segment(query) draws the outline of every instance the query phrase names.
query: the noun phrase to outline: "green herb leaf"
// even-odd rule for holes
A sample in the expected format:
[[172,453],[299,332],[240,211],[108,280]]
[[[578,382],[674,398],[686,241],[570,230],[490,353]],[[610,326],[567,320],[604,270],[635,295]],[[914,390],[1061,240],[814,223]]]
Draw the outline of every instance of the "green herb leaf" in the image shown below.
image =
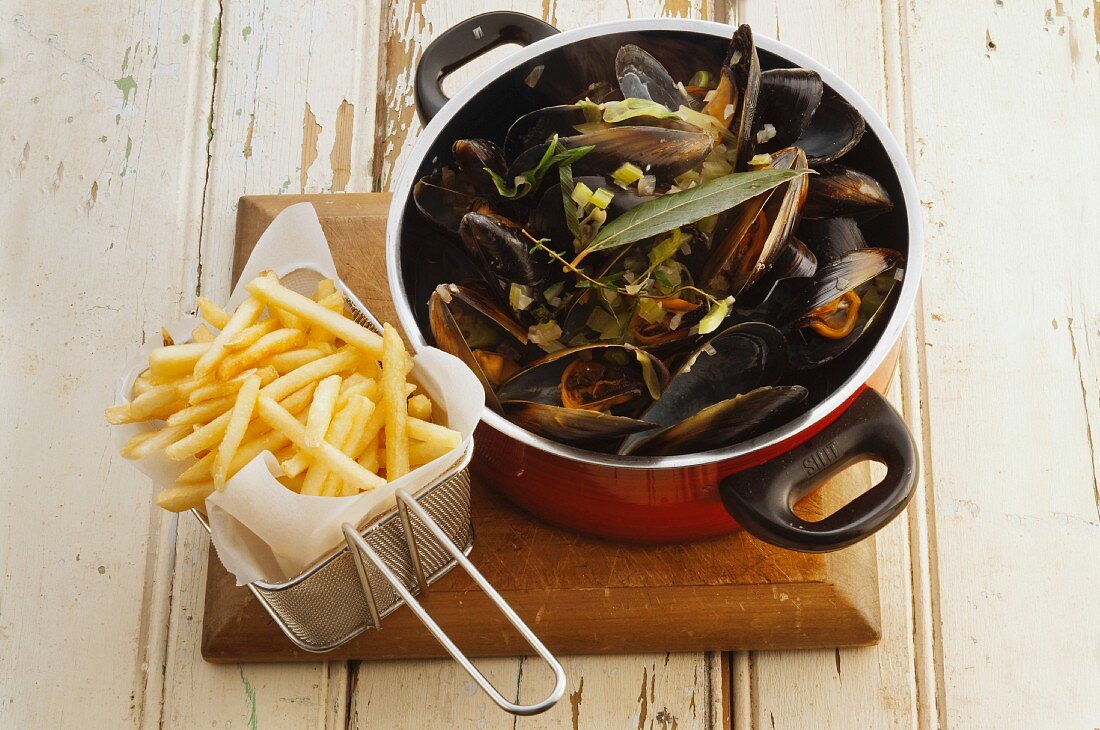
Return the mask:
[[763,169],[761,170],[730,174],[690,189],[664,195],[639,205],[608,223],[575,260],[574,264],[590,253],[615,248],[665,232],[727,210],[745,201],[808,172],[803,170]]
[[584,146],[568,149],[561,145],[555,136],[549,143],[545,152],[535,167],[517,175],[510,184],[500,175],[487,168],[484,169],[490,176],[501,196],[511,199],[518,199],[539,188],[546,173],[556,164],[571,164],[582,157],[594,148],[593,146]]
[[648,116],[656,118],[677,118],[679,114],[652,100],[631,97],[618,101],[604,102],[603,107],[603,121],[610,123],[615,123],[639,116]]
[[558,168],[560,185],[563,202],[564,214],[568,228],[575,238],[579,241],[582,235],[578,213],[578,205],[572,197],[575,186],[570,163],[561,163]]

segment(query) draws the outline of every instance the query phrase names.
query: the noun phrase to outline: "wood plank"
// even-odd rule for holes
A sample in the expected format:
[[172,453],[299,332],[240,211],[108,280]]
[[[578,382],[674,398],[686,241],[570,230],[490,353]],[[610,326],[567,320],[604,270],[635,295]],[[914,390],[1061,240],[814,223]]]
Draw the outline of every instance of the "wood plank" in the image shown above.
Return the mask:
[[0,75],[6,131],[1,142],[5,182],[0,204],[0,315],[5,323],[2,333],[0,453],[5,483],[0,508],[0,727],[123,726],[158,723],[174,521],[153,507],[149,482],[115,453],[101,411],[114,397],[115,373],[147,337],[158,337],[160,323],[180,316],[194,288],[207,110],[214,67],[207,54],[214,4],[167,1],[151,6],[111,1],[69,3],[63,10],[39,2],[8,6],[0,30]]
[[[217,87],[212,97],[208,174],[202,209],[201,287],[204,294],[220,300],[227,295],[238,197],[246,193],[358,190],[369,189],[377,65],[378,3],[349,0],[329,3],[267,0],[253,3],[226,2],[219,17],[220,38],[217,47]],[[200,632],[209,539],[193,519],[180,520],[172,603],[171,653],[166,674],[165,724],[189,728],[235,717],[239,723],[277,721],[292,726],[317,725],[334,722],[342,726],[347,681],[345,664],[316,662],[294,667],[214,667],[200,660]]]
[[[622,545],[576,536],[532,520],[477,483],[475,470],[472,511],[477,538],[473,561],[522,616],[535,617],[542,638],[553,651],[609,653],[730,649],[744,647],[768,647],[862,645],[878,639],[878,610],[873,546],[870,542],[829,556],[794,553],[761,543],[743,533],[716,540],[669,546]],[[261,196],[241,199],[238,268],[267,224],[284,206],[303,201],[313,201],[342,279],[384,320],[390,308],[386,278],[380,275],[388,194],[329,196]],[[311,655],[294,650],[247,591],[238,589],[212,557],[204,626],[203,657],[218,662],[312,659]],[[522,654],[527,648],[465,575],[457,570],[435,585],[425,604],[471,656]],[[370,632],[325,656],[332,658],[440,657],[442,650],[408,611],[388,618],[383,632]],[[865,469],[832,484],[826,494],[804,502],[800,508],[808,515],[823,515],[863,488],[868,477]]]
[[[941,4],[920,0],[907,5],[909,93],[916,173],[926,211],[929,250],[924,285],[923,353],[935,515],[930,527],[935,547],[943,690],[940,712],[945,726],[1092,727],[1100,713],[1100,677],[1096,670],[1100,630],[1084,596],[1096,595],[1100,535],[1095,434],[1100,387],[1096,367],[1100,305],[1094,274],[1099,269],[1100,186],[1094,174],[1065,175],[1067,169],[1093,170],[1100,161],[1093,120],[1100,115],[1100,66],[1097,62],[1096,3],[1075,0],[1046,4]],[[958,134],[960,119],[980,120],[980,136]],[[1054,144],[1044,130],[1056,131]]]
[[[454,23],[490,8],[468,0],[443,3],[430,3],[425,0],[388,0],[383,15],[382,37],[385,57],[379,96],[385,103],[378,106],[373,173],[377,189],[386,189],[401,161],[400,157],[420,128],[412,106],[411,87],[411,71],[424,47],[434,36]],[[560,2],[556,0],[518,0],[496,3],[493,7],[514,9],[537,16],[561,28],[575,27],[600,20],[635,16],[639,17],[669,14],[698,17],[715,17],[715,7],[722,8],[725,3],[708,0],[616,0],[600,3]],[[601,673],[637,672],[638,664],[627,659],[606,657],[591,660]],[[599,693],[600,704],[590,700],[586,711],[596,718],[615,712],[622,703],[617,695]],[[457,72],[454,81],[461,82],[469,78],[490,59],[484,58],[466,70]],[[463,700],[469,706],[475,706],[485,700],[472,694]],[[447,665],[448,676],[458,677],[454,665]],[[712,692],[709,700],[721,702],[721,692]],[[698,654],[694,660],[699,667],[705,665],[705,658]],[[514,672],[519,675],[520,665],[516,661]]]
[[[740,710],[734,726],[912,726],[918,722],[918,700],[934,705],[934,698],[918,697],[914,671],[917,650],[914,646],[910,532],[906,521],[899,520],[877,535],[883,640],[875,647],[791,652],[756,652],[750,657],[738,657],[735,690]],[[889,89],[882,5],[873,0],[863,2],[770,0],[737,5],[736,22],[749,22],[759,34],[770,35],[815,57],[847,80],[887,119],[899,139],[904,139],[904,117],[887,113],[892,92],[900,102],[901,89]],[[791,685],[809,688],[814,700],[811,704],[790,692]],[[901,410],[903,397],[897,380],[891,389],[893,404]],[[915,413],[906,414],[911,427],[919,426],[919,403],[910,403]]]

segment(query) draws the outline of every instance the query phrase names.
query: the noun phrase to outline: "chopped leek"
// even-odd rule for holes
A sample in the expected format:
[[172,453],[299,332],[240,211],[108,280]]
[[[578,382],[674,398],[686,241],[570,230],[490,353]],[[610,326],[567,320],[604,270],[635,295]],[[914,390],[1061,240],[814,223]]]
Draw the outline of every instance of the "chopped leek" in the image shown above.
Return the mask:
[[733,303],[733,297],[727,297],[711,307],[707,314],[700,321],[698,327],[699,334],[708,334],[716,329],[729,314],[731,304]]
[[593,191],[586,185],[582,182],[576,182],[570,197],[579,206],[584,206],[591,202]]
[[601,187],[589,195],[589,202],[594,206],[600,209],[606,209],[611,202],[615,194],[611,190]]
[[648,116],[658,118],[678,118],[677,113],[658,103],[648,99],[628,98],[622,100],[603,103],[603,122],[614,123],[640,116]]
[[701,87],[708,88],[711,83],[711,75],[708,71],[702,70],[698,70],[691,78],[688,83],[688,86]]
[[628,186],[640,180],[644,175],[643,169],[631,163],[627,162],[620,166],[616,171],[612,173],[612,178],[617,182],[624,186]]

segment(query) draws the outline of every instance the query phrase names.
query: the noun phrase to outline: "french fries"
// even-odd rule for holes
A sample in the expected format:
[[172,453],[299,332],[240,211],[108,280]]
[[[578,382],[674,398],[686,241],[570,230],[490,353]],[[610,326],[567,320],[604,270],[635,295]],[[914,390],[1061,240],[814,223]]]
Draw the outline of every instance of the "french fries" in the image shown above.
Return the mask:
[[308,412],[306,424],[306,445],[310,447],[319,446],[329,428],[340,390],[342,379],[340,375],[332,375],[325,378],[318,386]]
[[382,374],[381,386],[382,392],[382,405],[385,410],[386,448],[386,472],[388,477],[392,479],[403,475],[409,471],[407,428],[407,399],[405,391],[405,380],[407,364],[407,356],[399,335],[391,325],[385,324],[383,335]]
[[278,479],[287,489],[311,496],[351,496],[374,489],[448,452],[460,444],[460,434],[433,421],[433,401],[408,380],[412,362],[396,329],[386,324],[381,336],[348,318],[343,295],[331,280],[321,280],[311,299],[284,287],[273,273],[266,272],[246,286],[251,295],[232,313],[201,297],[197,305],[204,322],[191,331],[192,342],[174,342],[165,334],[164,346],[150,352],[148,369],[136,378],[130,402],[107,407],[104,418],[111,424],[151,423],[154,427],[133,437],[120,451],[125,458],[140,459],[158,452],[183,463],[176,483],[155,495],[158,506],[175,511],[203,507],[207,497],[225,486],[239,471],[264,451],[276,454],[285,474]]

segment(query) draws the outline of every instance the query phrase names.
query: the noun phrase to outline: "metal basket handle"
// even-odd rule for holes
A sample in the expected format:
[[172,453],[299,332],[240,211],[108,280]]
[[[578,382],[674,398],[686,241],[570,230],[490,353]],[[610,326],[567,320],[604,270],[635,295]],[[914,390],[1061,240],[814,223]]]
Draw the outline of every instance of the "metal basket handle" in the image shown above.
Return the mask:
[[380,619],[363,556],[368,558],[430,632],[500,708],[514,715],[527,716],[541,713],[553,706],[563,695],[566,683],[565,671],[557,660],[458,548],[453,543],[409,493],[402,489],[396,489],[398,511],[421,594],[428,591],[428,583],[422,569],[409,511],[413,512],[457,562],[472,578],[534,650],[551,668],[555,677],[555,686],[547,697],[534,704],[520,705],[508,701],[483,675],[430,616],[401,581],[369,545],[355,527],[349,523],[343,524],[343,532],[353,558],[375,627],[381,629]]

